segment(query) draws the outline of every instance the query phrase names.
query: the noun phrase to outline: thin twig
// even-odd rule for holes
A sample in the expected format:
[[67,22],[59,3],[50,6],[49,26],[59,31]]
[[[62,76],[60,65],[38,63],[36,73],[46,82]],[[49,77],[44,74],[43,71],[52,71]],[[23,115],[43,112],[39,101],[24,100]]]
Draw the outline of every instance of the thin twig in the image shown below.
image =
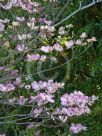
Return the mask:
[[102,2],[102,0],[98,1],[94,2],[96,1],[94,1],[91,3],[83,7],[78,8],[78,9],[68,16],[64,18],[64,19],[59,22],[55,24],[54,23],[54,27],[55,27],[61,24],[76,14],[81,11],[93,6],[98,3]]

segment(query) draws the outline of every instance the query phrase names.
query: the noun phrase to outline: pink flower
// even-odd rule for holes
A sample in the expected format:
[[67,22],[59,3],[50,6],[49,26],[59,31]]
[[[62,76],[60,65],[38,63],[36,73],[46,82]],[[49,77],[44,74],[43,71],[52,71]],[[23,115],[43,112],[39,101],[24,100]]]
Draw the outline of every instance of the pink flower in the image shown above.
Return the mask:
[[33,2],[30,0],[29,1],[29,3],[35,7],[37,7],[41,5],[37,2]]
[[5,92],[11,91],[15,89],[14,85],[10,83],[6,84],[5,86],[2,84],[0,84],[0,91]]
[[18,40],[23,41],[21,40],[26,40],[31,38],[31,35],[29,34],[24,34],[20,35],[17,35],[18,39]]
[[85,32],[83,32],[80,36],[80,38],[86,38],[87,36]]
[[54,100],[52,95],[48,94],[47,96],[46,94],[46,100],[51,103],[54,103]]
[[47,53],[53,50],[53,47],[49,46],[42,46],[41,49],[43,52]]
[[33,55],[33,53],[31,57],[32,57],[32,60],[39,60],[40,59],[40,55],[38,54]]
[[24,105],[27,99],[24,98],[24,96],[20,96],[19,100],[18,101],[19,106],[20,105]]
[[17,45],[16,48],[19,52],[23,52],[25,48],[25,46],[23,45]]
[[36,102],[38,106],[39,105],[40,106],[45,104],[49,102],[52,103],[54,103],[54,99],[53,98],[54,96],[49,94],[43,93],[39,93],[35,96],[31,96],[31,98],[30,96],[31,102]]
[[0,66],[0,71],[5,70],[5,67],[4,66]]
[[14,98],[9,99],[8,102],[11,104],[13,104],[16,100],[15,96]]
[[32,112],[32,114],[34,117],[38,117],[41,113],[43,109],[42,108],[36,109],[38,108],[34,109]]
[[80,45],[82,44],[82,42],[79,38],[78,40],[76,40],[75,44]]
[[29,54],[26,56],[27,60],[27,61],[32,62],[30,61],[39,60],[40,59],[40,55],[38,54],[30,54],[32,55]]
[[23,17],[16,17],[16,20],[20,22],[24,22],[25,20],[25,18]]
[[5,92],[6,91],[6,87],[2,84],[0,84],[0,91]]
[[48,58],[44,55],[42,55],[40,58],[41,61],[44,61]]
[[69,130],[71,131],[69,132],[76,134],[82,131],[86,131],[87,129],[87,127],[86,127],[81,124],[74,124],[72,123]]
[[9,10],[10,9],[17,4],[17,0],[10,0],[10,1],[5,4],[7,5],[4,5],[0,4],[0,8],[1,7],[6,10]]
[[6,84],[5,88],[6,86],[6,91],[11,91],[15,89],[14,85],[10,83]]
[[66,116],[59,116],[59,118],[63,123],[67,122],[68,117]]
[[[18,3],[20,7],[24,10],[28,11],[30,13],[34,13],[39,11],[40,9],[37,7],[40,6],[40,4],[36,2],[31,2],[31,0],[28,1],[28,2],[25,0],[18,0]],[[33,8],[34,8],[34,9],[33,10]]]
[[59,83],[55,82],[55,84],[53,80],[48,80],[48,82],[44,81],[39,81],[38,84],[35,80],[31,85],[34,90],[36,90],[45,89],[47,93],[51,94],[55,93],[58,89],[59,88],[63,88],[64,84],[65,83]]
[[40,89],[38,84],[35,80],[31,85],[34,90],[39,90]]
[[97,41],[95,37],[90,38],[92,39],[87,39],[87,42],[91,43],[92,42],[96,42]]
[[12,82],[20,88],[24,87],[23,86],[23,84],[21,78],[16,78],[16,81],[14,82]]
[[63,51],[63,47],[58,43],[54,45],[53,48],[57,51]]
[[67,49],[72,48],[75,43],[73,40],[72,40],[65,42],[65,44],[66,48],[67,46]]

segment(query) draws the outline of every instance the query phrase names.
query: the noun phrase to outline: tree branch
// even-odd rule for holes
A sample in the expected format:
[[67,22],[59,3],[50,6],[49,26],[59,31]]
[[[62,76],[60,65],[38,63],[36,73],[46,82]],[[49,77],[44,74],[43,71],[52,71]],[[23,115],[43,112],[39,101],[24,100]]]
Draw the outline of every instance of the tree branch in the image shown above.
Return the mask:
[[102,0],[96,0],[98,1],[93,1],[93,2],[83,7],[79,7],[79,9],[78,9],[68,16],[59,22],[53,25],[55,26],[55,27],[61,24],[76,14],[81,11],[93,6],[98,3],[102,2]]

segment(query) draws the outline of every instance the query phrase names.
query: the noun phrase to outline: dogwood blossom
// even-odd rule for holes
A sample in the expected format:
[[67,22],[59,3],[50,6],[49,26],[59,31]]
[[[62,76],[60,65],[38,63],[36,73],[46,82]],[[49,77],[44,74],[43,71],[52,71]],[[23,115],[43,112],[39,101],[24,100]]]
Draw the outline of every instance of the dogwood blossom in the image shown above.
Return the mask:
[[0,84],[0,91],[5,92],[13,91],[15,88],[13,84],[9,83],[5,84],[7,85]]
[[69,40],[71,41],[67,41],[66,40],[65,45],[67,48],[67,49],[72,48],[75,43],[73,40]]
[[52,94],[56,92],[59,88],[63,88],[64,87],[64,83],[59,83],[55,82],[55,84],[53,80],[48,80],[48,82],[44,81],[40,81],[38,82],[34,81],[31,85],[34,90],[34,91],[38,91],[38,90],[42,89],[46,90],[47,93]]
[[86,127],[81,124],[74,124],[72,123],[69,130],[70,132],[76,134],[82,131],[86,131],[87,129],[87,127]]

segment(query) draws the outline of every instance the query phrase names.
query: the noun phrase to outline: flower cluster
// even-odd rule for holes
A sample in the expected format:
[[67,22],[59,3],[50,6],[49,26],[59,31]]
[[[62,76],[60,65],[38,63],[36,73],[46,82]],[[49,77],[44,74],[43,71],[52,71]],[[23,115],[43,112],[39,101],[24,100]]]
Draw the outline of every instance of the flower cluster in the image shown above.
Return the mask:
[[56,61],[56,58],[54,57],[50,57],[45,55],[33,54],[27,54],[26,59],[27,62],[38,61],[39,60],[40,61],[44,61],[49,60]]
[[[84,114],[90,114],[91,110],[90,112],[90,105],[91,105],[99,98],[95,96],[92,96],[90,97],[85,95],[81,92],[79,91],[74,91],[73,93],[67,94],[67,93],[62,96],[61,99],[61,106],[63,107],[56,109],[56,112],[55,113],[69,117],[76,116],[80,116]],[[58,117],[61,118],[61,116]]]
[[63,51],[64,51],[64,47],[65,49],[69,49],[75,47],[75,45],[85,46],[86,45],[89,43],[92,43],[97,41],[95,37],[89,38],[91,39],[86,39],[87,37],[86,33],[84,32],[80,35],[80,39],[72,40],[74,39],[66,40],[65,40],[63,44],[65,45],[63,47],[62,44],[59,42],[53,45],[54,46],[48,46],[50,45],[46,46],[42,46],[41,48],[41,52],[42,51],[46,53],[48,53],[54,51],[60,51],[58,52]]
[[41,26],[40,29],[40,34],[39,35],[43,38],[45,38],[49,36],[53,36],[54,34],[55,29],[54,26],[48,25],[43,25],[45,26]]
[[5,92],[13,91],[15,88],[13,84],[9,83],[5,85],[1,84],[0,85],[0,91]]
[[17,43],[16,49],[17,51],[22,52],[27,51],[28,47],[24,47],[26,46],[23,44],[22,45],[18,44]]
[[44,55],[41,55],[41,56],[38,54],[27,54],[26,58],[28,62],[39,60],[42,61],[44,61],[48,58]]
[[22,41],[20,40],[26,40],[31,38],[31,35],[29,34],[21,34],[23,35],[18,35],[18,40]]
[[53,46],[43,46],[41,47],[41,51],[46,52],[44,53],[48,53],[55,50],[56,51],[63,51],[63,47],[58,43],[57,43]]
[[[64,84],[65,83],[59,83],[55,82],[55,84],[53,80],[49,80],[48,82],[44,81],[40,81],[38,82],[34,81],[31,85],[35,92],[39,92],[37,94],[36,96],[31,96],[31,101],[36,102],[37,102],[38,105],[42,105],[48,103],[48,102],[53,103],[55,102],[53,98],[54,98],[54,95],[56,91],[60,88],[63,88]],[[45,90],[45,92],[41,92],[41,94],[39,91],[41,90]]]
[[30,0],[28,2],[25,0],[11,0],[4,5],[0,4],[0,5],[3,9],[8,10],[15,6],[21,7],[22,9],[28,11],[30,13],[37,13],[43,9],[40,4],[41,3],[35,2],[33,2]]
[[30,96],[31,102],[35,103],[39,106],[41,106],[42,104],[42,106],[48,103],[54,103],[55,102],[53,98],[54,98],[54,95],[45,93],[39,93],[35,96],[31,96],[31,98]]
[[59,83],[55,82],[55,84],[53,80],[49,80],[48,82],[44,81],[40,81],[38,82],[34,81],[31,85],[34,90],[35,91],[42,90],[42,89],[46,91],[47,93],[52,94],[56,92],[59,88],[63,88],[64,87],[64,83]]
[[69,130],[71,133],[76,134],[82,131],[86,131],[87,129],[87,127],[86,127],[81,124],[74,124],[72,123]]
[[24,10],[28,11],[30,13],[37,13],[42,10],[42,8],[38,2],[33,2],[30,0],[28,1],[30,2],[26,2],[26,0],[18,0],[18,3],[20,7]]

